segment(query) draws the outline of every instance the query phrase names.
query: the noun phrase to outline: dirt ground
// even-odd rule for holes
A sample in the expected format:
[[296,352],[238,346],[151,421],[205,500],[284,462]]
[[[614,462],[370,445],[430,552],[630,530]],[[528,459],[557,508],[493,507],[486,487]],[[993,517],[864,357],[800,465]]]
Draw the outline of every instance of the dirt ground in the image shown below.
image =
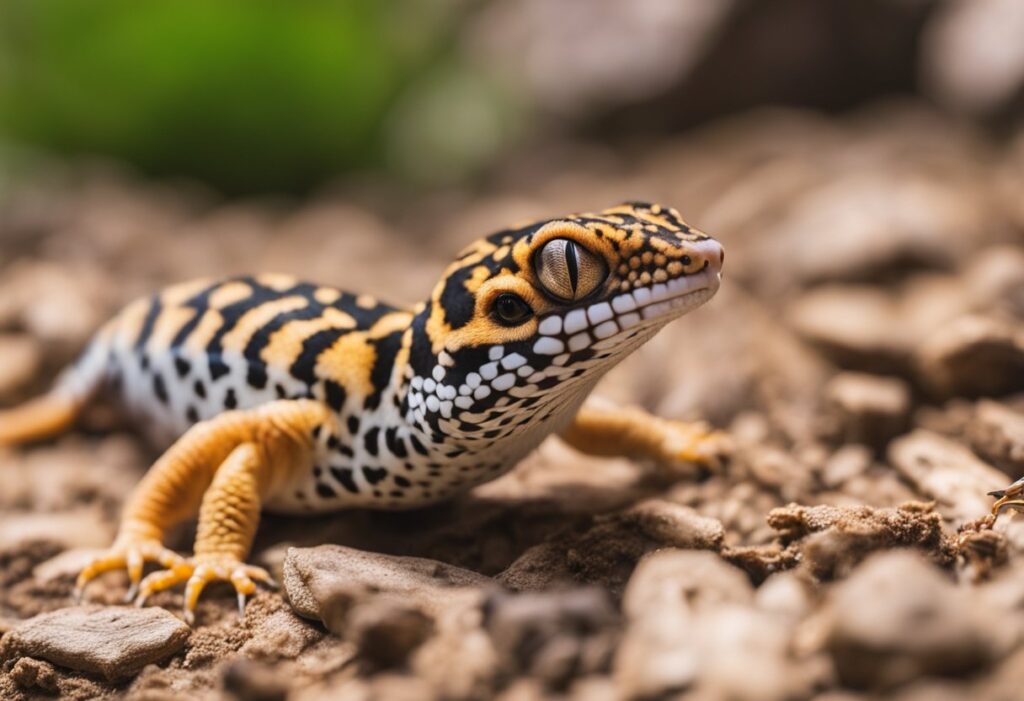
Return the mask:
[[[989,493],[1024,474],[1024,135],[996,145],[915,105],[885,105],[840,121],[794,112],[757,112],[630,157],[570,146],[518,158],[479,192],[451,192],[413,199],[370,183],[340,186],[302,203],[267,200],[225,204],[190,184],[146,182],[101,166],[51,172],[11,191],[0,207],[0,399],[8,405],[43,388],[100,323],[128,300],[174,280],[246,271],[283,271],[406,304],[426,295],[447,261],[468,241],[512,222],[642,199],[667,203],[724,243],[728,256],[721,292],[704,308],[670,326],[607,377],[600,394],[679,419],[705,419],[732,433],[736,453],[718,472],[663,475],[645,464],[580,456],[552,438],[514,472],[450,505],[409,513],[352,512],[317,519],[264,518],[253,560],[274,570],[285,590],[259,593],[240,623],[229,589],[211,588],[199,605],[197,626],[183,633],[157,609],[180,612],[181,591],[155,596],[146,622],[182,640],[131,670],[75,671],[52,648],[45,619],[25,620],[70,606],[73,577],[87,553],[110,543],[122,501],[158,452],[100,409],[79,432],[46,444],[0,454],[0,698],[430,699],[503,698],[749,700],[1016,699],[1024,685],[1024,519],[1008,514],[991,523]],[[110,574],[87,591],[90,604],[119,604],[127,580]],[[142,643],[139,626],[124,624],[112,656]],[[108,608],[75,609],[85,628]],[[186,528],[173,545],[188,549]]]

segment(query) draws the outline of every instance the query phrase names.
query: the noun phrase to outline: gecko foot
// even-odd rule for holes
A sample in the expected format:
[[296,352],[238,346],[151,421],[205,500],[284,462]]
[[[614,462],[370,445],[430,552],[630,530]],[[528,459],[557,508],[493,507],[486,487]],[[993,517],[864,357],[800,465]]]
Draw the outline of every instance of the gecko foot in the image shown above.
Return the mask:
[[266,570],[257,566],[247,565],[233,556],[209,554],[186,559],[164,570],[151,573],[141,582],[135,604],[141,607],[151,594],[171,588],[182,582],[186,584],[183,610],[184,620],[192,626],[194,622],[194,613],[201,593],[208,584],[217,581],[226,581],[232,584],[236,592],[240,617],[244,619],[244,609],[247,598],[256,591],[256,581],[275,589],[278,585]]
[[84,567],[78,576],[74,590],[75,602],[81,602],[86,586],[97,576],[108,571],[123,569],[127,571],[131,584],[125,600],[130,601],[137,593],[142,577],[145,562],[155,562],[166,568],[174,568],[185,558],[165,547],[158,540],[123,536],[119,536],[108,550],[94,558]]
[[671,465],[683,463],[697,464],[713,471],[718,471],[725,465],[733,450],[732,439],[727,433],[711,429],[707,424],[670,421],[666,426],[664,440],[661,447],[661,460]]

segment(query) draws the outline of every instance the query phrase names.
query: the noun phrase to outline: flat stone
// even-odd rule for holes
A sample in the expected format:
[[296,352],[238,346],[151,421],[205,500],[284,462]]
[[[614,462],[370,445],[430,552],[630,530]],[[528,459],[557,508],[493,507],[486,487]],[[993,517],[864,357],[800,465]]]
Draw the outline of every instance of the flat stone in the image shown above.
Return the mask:
[[903,431],[908,423],[911,402],[909,386],[901,379],[862,373],[842,372],[832,378],[824,389],[835,436],[845,443],[861,443],[878,449],[883,447],[889,440]]
[[996,317],[968,315],[943,326],[927,336],[915,353],[915,362],[922,380],[936,395],[941,397],[962,396],[974,397],[999,395],[1024,390],[1024,327],[1019,323]]
[[39,615],[20,624],[3,639],[3,658],[25,656],[43,659],[58,665],[85,672],[100,675],[111,682],[133,676],[147,665],[163,661],[183,648],[191,632],[187,625],[168,611],[158,607],[141,608],[81,606],[63,609]]
[[1004,404],[989,400],[981,400],[973,414],[968,420],[966,427],[966,436],[974,451],[1015,479],[1024,471],[1024,414],[1014,410]]
[[899,307],[891,297],[873,287],[850,285],[827,285],[801,295],[787,310],[786,318],[799,335],[825,353],[828,357],[841,366],[874,372],[902,371],[907,365],[913,344]]
[[395,556],[368,552],[333,544],[309,548],[292,548],[288,550],[283,567],[283,584],[289,601],[297,613],[308,618],[323,620],[327,624],[325,606],[330,600],[332,609],[342,600],[357,602],[378,594],[398,595],[431,613],[443,610],[452,599],[463,599],[467,587],[493,586],[493,580],[477,573],[436,561],[422,558]]
[[987,493],[1005,487],[1007,482],[1005,474],[980,460],[964,446],[932,432],[919,429],[893,442],[889,447],[888,456],[894,468],[922,494],[937,502],[937,510],[957,525],[983,517],[989,513],[993,500]]

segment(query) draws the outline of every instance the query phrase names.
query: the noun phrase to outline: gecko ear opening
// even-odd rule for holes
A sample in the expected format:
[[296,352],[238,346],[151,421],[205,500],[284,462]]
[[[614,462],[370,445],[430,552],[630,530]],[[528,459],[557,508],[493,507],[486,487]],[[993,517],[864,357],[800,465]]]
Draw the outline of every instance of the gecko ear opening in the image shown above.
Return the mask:
[[608,271],[604,260],[570,239],[554,239],[547,242],[538,253],[535,260],[536,274],[544,290],[561,301],[575,301],[585,298],[597,289],[607,276]]

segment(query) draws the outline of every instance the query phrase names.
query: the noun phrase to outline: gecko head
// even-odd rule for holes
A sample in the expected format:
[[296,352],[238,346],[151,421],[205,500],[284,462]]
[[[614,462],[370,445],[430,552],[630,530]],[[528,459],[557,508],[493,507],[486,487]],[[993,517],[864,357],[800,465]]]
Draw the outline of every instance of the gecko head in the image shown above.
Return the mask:
[[502,430],[514,428],[508,421],[510,411],[520,412],[523,426],[545,417],[545,413],[584,395],[604,373],[669,322],[707,302],[718,289],[724,253],[720,243],[686,224],[674,209],[653,204],[629,203],[591,214],[579,214],[500,231],[467,247],[447,270],[414,322],[414,339],[409,372],[411,416],[442,425],[448,434],[460,423],[472,426],[504,418]]

